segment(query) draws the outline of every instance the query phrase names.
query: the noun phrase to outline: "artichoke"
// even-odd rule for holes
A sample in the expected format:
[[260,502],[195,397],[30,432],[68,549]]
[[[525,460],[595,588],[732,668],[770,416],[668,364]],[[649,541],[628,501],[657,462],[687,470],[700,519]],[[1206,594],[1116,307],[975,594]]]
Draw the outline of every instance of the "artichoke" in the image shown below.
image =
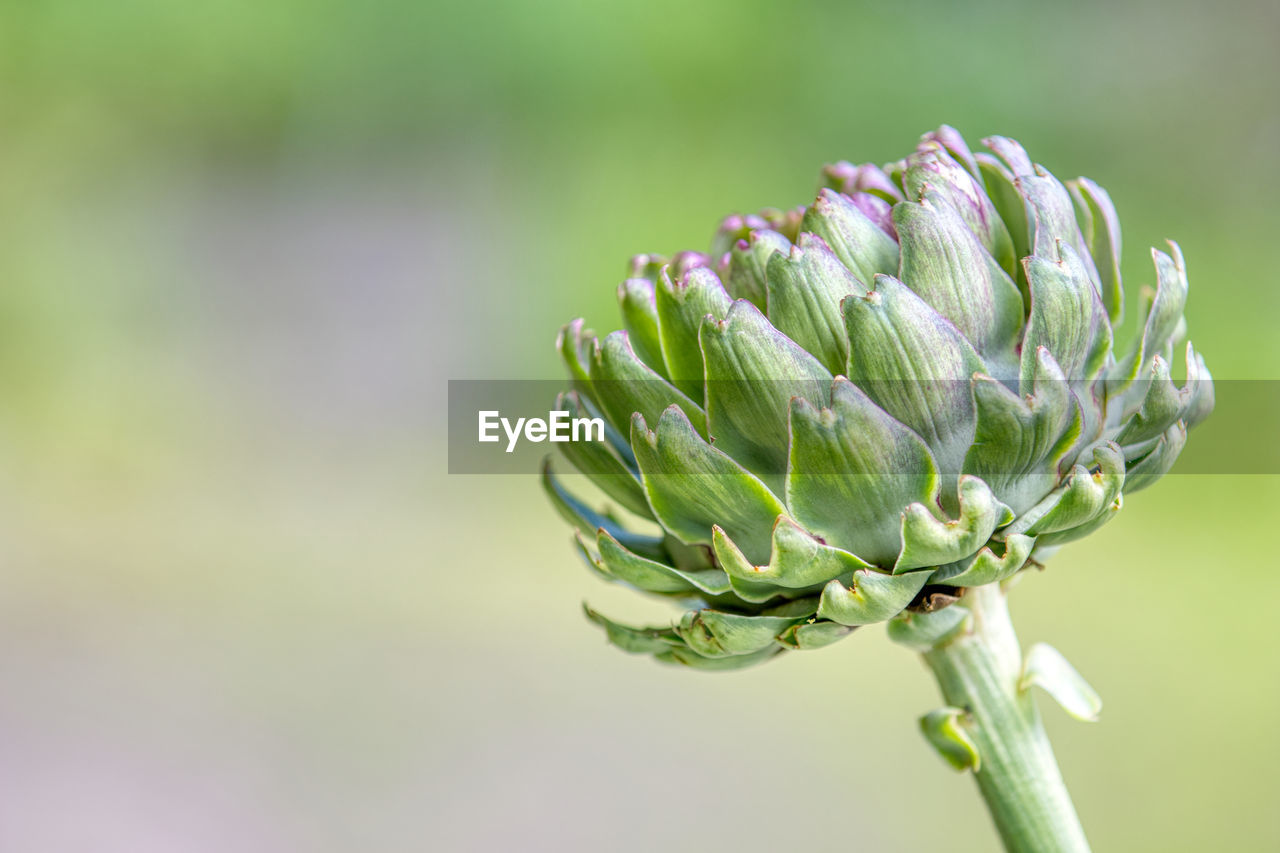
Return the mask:
[[[808,207],[729,216],[715,233],[709,252],[636,257],[617,292],[625,328],[597,338],[578,319],[564,327],[557,342],[573,383],[556,408],[607,421],[606,441],[565,444],[564,456],[622,510],[594,509],[545,466],[542,480],[554,505],[577,528],[576,547],[599,576],[684,605],[685,613],[667,627],[633,628],[586,609],[616,646],[667,661],[710,670],[742,668],[793,651],[823,647],[867,624],[886,621],[899,639],[952,626],[956,620],[915,618],[944,612],[970,588],[1000,583],[1112,519],[1127,494],[1149,486],[1173,465],[1191,429],[1212,411],[1214,389],[1203,359],[1184,339],[1188,280],[1179,247],[1153,251],[1156,287],[1143,290],[1132,347],[1117,352],[1113,332],[1123,313],[1120,224],[1108,193],[1086,177],[1061,183],[1008,137],[983,140],[988,152],[972,152],[958,132],[946,126],[924,135],[912,154],[887,166],[838,164],[824,168],[818,197]],[[1181,385],[1173,379],[1175,349],[1184,358]]]

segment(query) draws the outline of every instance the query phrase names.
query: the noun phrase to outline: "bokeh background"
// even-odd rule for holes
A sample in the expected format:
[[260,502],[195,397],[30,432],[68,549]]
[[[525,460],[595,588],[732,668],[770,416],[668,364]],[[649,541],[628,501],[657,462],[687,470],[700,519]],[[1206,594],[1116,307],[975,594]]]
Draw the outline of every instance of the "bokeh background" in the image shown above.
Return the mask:
[[[704,246],[722,213],[807,201],[824,161],[894,159],[937,124],[1015,136],[1062,178],[1083,172],[1109,188],[1125,221],[1127,284],[1152,280],[1145,248],[1174,235],[1189,257],[1193,338],[1219,379],[1280,379],[1280,293],[1275,274],[1280,15],[1274,3],[1009,3],[488,2],[33,0],[0,8],[0,850],[73,851],[915,850],[992,851],[994,838],[971,782],[948,771],[916,735],[915,719],[940,701],[922,666],[875,627],[829,649],[737,674],[707,677],[619,655],[579,615],[582,598],[622,617],[655,613],[583,572],[535,477],[447,476],[444,402],[447,379],[557,377],[552,336],[573,315],[611,329],[614,289],[630,253]],[[1013,593],[1023,641],[1050,640],[1096,685],[1107,703],[1101,724],[1087,727],[1044,705],[1065,774],[1098,851],[1268,851],[1280,848],[1280,644],[1273,609],[1280,596],[1273,547],[1280,477],[1177,475],[1128,501],[1121,520],[1063,553]]]

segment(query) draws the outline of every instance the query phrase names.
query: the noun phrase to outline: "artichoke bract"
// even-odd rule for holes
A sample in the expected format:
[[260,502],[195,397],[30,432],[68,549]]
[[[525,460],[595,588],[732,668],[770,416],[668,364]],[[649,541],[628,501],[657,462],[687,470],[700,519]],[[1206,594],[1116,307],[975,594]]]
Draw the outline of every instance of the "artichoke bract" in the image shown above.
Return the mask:
[[1108,193],[1086,177],[1061,183],[1011,139],[993,136],[975,153],[953,128],[926,133],[913,153],[884,167],[840,163],[824,168],[818,197],[807,207],[728,217],[707,251],[636,257],[618,292],[624,328],[598,338],[574,320],[557,340],[573,384],[556,408],[607,419],[607,441],[567,444],[563,455],[622,511],[591,506],[545,466],[543,483],[556,507],[577,528],[576,541],[589,566],[603,577],[679,603],[688,609],[668,626],[636,629],[586,610],[621,649],[704,669],[732,669],[831,643],[863,625],[890,620],[908,640],[914,614],[940,612],[970,588],[1003,581],[1112,519],[1126,494],[1149,486],[1174,464],[1189,431],[1213,409],[1213,386],[1203,359],[1185,340],[1186,271],[1179,247],[1152,251],[1155,287],[1143,289],[1133,344],[1119,353],[1113,343],[1123,306],[1120,224]]

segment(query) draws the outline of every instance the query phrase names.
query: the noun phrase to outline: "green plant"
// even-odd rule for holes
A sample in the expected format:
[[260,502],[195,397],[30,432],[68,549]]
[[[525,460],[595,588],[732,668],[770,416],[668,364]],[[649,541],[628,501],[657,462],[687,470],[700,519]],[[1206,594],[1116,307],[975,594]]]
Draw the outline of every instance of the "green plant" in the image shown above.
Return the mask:
[[984,140],[990,153],[972,153],[957,131],[942,126],[902,161],[885,166],[838,164],[824,169],[824,187],[809,207],[727,218],[708,252],[637,258],[618,292],[625,328],[598,339],[575,320],[557,341],[574,385],[556,408],[607,419],[607,442],[566,444],[568,460],[639,523],[589,507],[545,467],[546,492],[573,525],[586,563],[603,577],[688,606],[672,625],[635,629],[586,610],[617,647],[699,669],[734,669],[832,643],[864,625],[886,621],[891,638],[924,654],[949,705],[921,719],[924,733],[952,765],[973,771],[1008,850],[1088,849],[1028,691],[1039,683],[1079,717],[1096,716],[1099,700],[1061,656],[1045,645],[1021,653],[1006,608],[1005,589],[1021,570],[1112,519],[1124,498],[1168,472],[1192,428],[1213,409],[1213,386],[1203,360],[1187,343],[1183,385],[1170,378],[1189,286],[1179,248],[1153,252],[1157,287],[1143,294],[1135,344],[1122,354],[1112,347],[1122,308],[1119,221],[1106,191],[1084,178],[1062,184],[1006,137]]

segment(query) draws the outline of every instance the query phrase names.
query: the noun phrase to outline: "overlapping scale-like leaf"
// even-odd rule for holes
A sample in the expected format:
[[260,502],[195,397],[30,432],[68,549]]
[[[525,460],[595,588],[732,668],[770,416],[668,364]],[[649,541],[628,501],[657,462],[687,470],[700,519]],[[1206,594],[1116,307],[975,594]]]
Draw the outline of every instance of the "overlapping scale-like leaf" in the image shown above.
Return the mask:
[[868,563],[889,569],[902,549],[900,515],[908,505],[919,502],[936,505],[939,495],[939,475],[932,454],[922,439],[909,428],[893,418],[853,383],[842,377],[832,383],[830,408],[820,408],[801,398],[791,401],[790,452],[786,485],[786,501],[795,519],[828,543],[858,556]]
[[[1123,493],[1118,493],[1110,504],[1106,505],[1104,509],[1087,522],[1064,530],[1039,535],[1036,539],[1036,545],[1038,550],[1043,553],[1046,549],[1053,549],[1069,542],[1084,538],[1101,528],[1119,513],[1123,505]],[[1126,489],[1129,481],[1126,476]]]
[[579,546],[591,561],[605,574],[648,592],[688,596],[722,596],[731,592],[728,576],[718,568],[687,571],[636,554],[629,550],[603,528],[597,531],[596,552],[592,552],[586,540],[579,534]]
[[1152,358],[1149,376],[1145,383],[1145,391],[1140,407],[1125,423],[1114,440],[1124,448],[1126,457],[1131,459],[1145,454],[1149,443],[1165,433],[1167,429],[1180,419],[1191,403],[1194,389],[1190,382],[1179,389],[1171,380],[1169,368],[1164,359],[1157,355]]
[[594,399],[591,388],[590,372],[595,345],[595,335],[584,328],[584,320],[578,318],[562,327],[556,338],[556,348],[561,357],[574,389]]
[[708,609],[687,611],[674,627],[675,633],[695,652],[705,657],[718,657],[748,655],[775,647],[775,638],[789,628],[814,615],[817,609],[817,600],[809,599],[792,602],[751,615],[729,613]]
[[557,511],[573,526],[583,532],[592,532],[603,529],[618,541],[634,552],[655,560],[667,559],[667,552],[662,538],[647,535],[631,531],[615,518],[592,508],[574,495],[555,477],[548,458],[543,464],[541,481],[544,489]]
[[1022,346],[1021,385],[1025,392],[1029,392],[1037,370],[1036,349],[1043,346],[1054,356],[1067,380],[1075,384],[1091,382],[1104,368],[1111,350],[1112,332],[1106,313],[1096,289],[1079,263],[1079,257],[1071,247],[1063,243],[1056,243],[1051,256],[1036,255],[1023,260],[1031,295],[1031,310]]
[[885,621],[895,616],[908,606],[928,581],[928,571],[897,575],[884,573],[871,569],[862,569],[855,572],[850,583],[837,579],[830,581],[822,591],[817,612],[818,616],[840,624],[853,627]]
[[584,608],[588,619],[603,628],[610,643],[626,652],[651,655],[660,661],[711,671],[733,670],[755,665],[787,650],[801,650],[821,648],[845,636],[855,629],[813,617],[817,602],[812,599],[805,602],[794,602],[753,615],[731,614],[707,609],[687,611],[676,624],[668,627],[638,628],[611,620],[589,607]]
[[1035,538],[1021,534],[1012,534],[1003,542],[991,542],[972,557],[940,568],[929,576],[929,583],[961,587],[979,586],[1003,581],[1011,577],[1025,565],[1036,543]]
[[637,414],[633,420],[631,438],[648,500],[655,516],[665,529],[687,544],[711,544],[713,527],[719,526],[730,535],[750,561],[764,563],[769,559],[771,542],[770,533],[777,517],[785,512],[783,505],[765,485],[728,455],[704,441],[679,407],[672,406],[661,415],[654,430],[649,430],[643,416]]
[[956,327],[897,279],[889,276],[878,276],[873,293],[848,298],[842,303],[850,342],[849,378],[891,416],[909,427],[924,439],[944,475],[958,472],[973,435],[975,418],[968,380],[976,372],[988,373],[985,363]]
[[939,520],[934,507],[919,503],[907,507],[901,518],[902,550],[893,568],[895,574],[925,567],[943,566],[963,559],[977,552],[989,539],[996,529],[1012,520],[1013,515],[1007,506],[998,501],[987,485],[977,477],[962,475],[959,480],[959,511],[957,519]]
[[1035,370],[1029,396],[1022,397],[991,377],[975,376],[973,382],[973,393],[977,414],[975,435],[965,459],[964,471],[979,477],[989,485],[997,498],[1019,515],[1050,493],[1059,480],[1059,464],[1078,440],[1082,425],[1080,409],[1059,366],[1047,348],[1039,346],[1035,351]]
[[705,267],[694,267],[684,275],[674,279],[665,271],[658,281],[656,293],[656,307],[659,323],[661,349],[671,382],[690,398],[701,401],[703,393],[703,364],[699,341],[699,330],[705,316],[709,314],[722,320],[733,302],[713,271]]
[[721,322],[706,321],[700,337],[705,360],[709,436],[718,447],[780,492],[787,463],[789,402],[794,396],[825,403],[833,376],[817,359],[774,327],[752,303],[739,299]]
[[778,643],[789,649],[798,650],[812,650],[825,647],[847,636],[854,628],[829,621],[808,620],[784,630],[777,639]]
[[892,218],[892,210],[893,206],[878,195],[866,192],[860,192],[848,197],[854,206],[859,210],[888,236],[893,240],[897,241],[897,234]]
[[1120,268],[1122,243],[1119,219],[1109,194],[1101,187],[1087,178],[1081,177],[1067,184],[1077,201],[1077,210],[1087,214],[1088,228],[1082,227],[1086,243],[1098,273],[1102,300],[1112,323],[1119,323],[1123,314],[1123,292]]
[[1119,447],[1111,441],[1093,447],[1093,462],[1099,470],[1093,471],[1081,464],[1074,466],[1063,486],[1021,516],[1006,531],[1007,536],[1017,533],[1031,535],[1049,534],[1068,530],[1090,523],[1111,508],[1125,483],[1126,477],[1124,457]]
[[628,332],[630,342],[636,354],[646,365],[665,378],[667,374],[664,356],[661,349],[654,282],[645,278],[630,278],[619,284],[618,299],[625,327]]
[[[559,449],[568,461],[579,471],[587,476],[606,494],[626,509],[644,517],[651,516],[637,472],[633,467],[634,457],[628,444],[623,444],[619,435],[612,440],[596,441],[583,437],[560,444]],[[570,418],[595,417],[597,413],[586,405],[576,392],[558,395],[555,410],[568,412]]]
[[[903,177],[908,199],[917,200],[922,199],[927,189],[939,195],[953,208],[972,234],[1007,275],[1016,275],[1016,260],[1013,245],[1008,230],[993,203],[983,190],[981,179],[973,172],[960,165],[938,142],[929,141],[921,144],[916,153],[907,158],[907,166]],[[900,240],[904,239],[901,227],[894,213]]]
[[803,217],[801,228],[805,231],[821,237],[835,255],[859,281],[869,285],[877,274],[895,274],[899,265],[898,243],[849,197],[829,189],[824,189]]
[[1193,428],[1204,420],[1212,412],[1215,405],[1215,393],[1212,377],[1202,356],[1194,350],[1188,341],[1185,352],[1186,376],[1186,386],[1191,389],[1191,396],[1182,417],[1187,429]]
[[848,295],[866,292],[866,288],[836,257],[822,239],[806,232],[799,235],[798,242],[786,255],[774,253],[767,263],[767,313],[769,321],[780,331],[815,357],[833,374],[842,372],[847,364],[848,344],[840,303]]
[[763,565],[753,564],[718,525],[713,530],[713,546],[717,563],[730,578],[787,589],[805,589],[822,585],[832,579],[850,575],[857,570],[870,567],[867,563],[854,555],[820,541],[789,518],[782,516],[777,519],[772,532],[772,547],[768,563]]
[[934,143],[942,147],[957,162],[963,165],[969,173],[978,183],[979,190],[983,190],[983,183],[977,163],[967,143],[956,129],[947,125],[942,125],[936,130],[925,133],[921,138],[922,143]]
[[822,170],[824,187],[851,197],[861,193],[873,194],[890,203],[901,201],[903,197],[901,190],[884,170],[873,164],[854,165],[846,161],[841,161],[827,166]]
[[1135,347],[1111,372],[1109,384],[1122,390],[1132,382],[1153,355],[1163,355],[1167,361],[1171,356],[1171,345],[1182,321],[1188,292],[1188,283],[1182,253],[1177,244],[1170,241],[1171,255],[1152,248],[1152,254],[1157,276],[1157,286],[1154,293],[1147,292],[1143,294],[1140,326],[1142,330]]
[[1102,290],[1098,273],[1077,220],[1075,205],[1067,188],[1046,170],[1037,165],[1030,173],[1017,176],[1015,183],[1024,200],[1030,232],[1032,254],[1047,258],[1056,258],[1062,253],[1057,246],[1068,246],[1074,253],[1076,263],[1101,300]]
[[[982,139],[983,144],[1003,162],[1002,171],[1014,179],[1034,173],[1034,165],[1021,144],[1011,138],[999,136],[992,136]],[[980,166],[984,160],[983,155],[978,155]],[[984,176],[990,172],[984,170]]]
[[671,628],[637,628],[613,621],[589,607],[584,607],[584,612],[588,619],[604,629],[609,640],[613,645],[627,652],[641,654],[660,654],[684,643]]
[[801,229],[800,223],[805,212],[805,208],[802,204],[788,209],[766,208],[759,211],[758,216],[766,222],[768,228],[779,233],[793,243]]
[[792,245],[783,235],[771,230],[758,230],[752,232],[744,239],[737,242],[728,252],[727,264],[722,263],[722,275],[727,290],[733,299],[747,299],[762,311],[767,311],[767,267],[770,257],[778,252],[784,255],[790,252]]
[[[984,144],[995,156],[982,151],[974,155],[984,182],[987,194],[1010,234],[1015,258],[1020,259],[1032,254],[1032,229],[1026,204],[1017,183],[1017,176],[1033,174],[1033,164],[1020,144],[1009,138],[996,136],[983,139]],[[1024,270],[1019,263],[1015,278],[1026,299],[1030,299]]]
[[[701,252],[689,250],[684,250],[674,254],[665,268],[672,281],[681,281],[686,278],[691,271],[697,268],[712,268],[714,265],[711,257]],[[660,270],[659,279],[663,276]]]
[[663,268],[669,264],[669,260],[661,255],[645,253],[632,256],[628,264],[628,278],[643,278],[652,283],[656,282]]
[[628,430],[633,415],[637,413],[655,422],[664,410],[674,405],[682,410],[701,434],[706,433],[706,416],[701,406],[642,362],[631,347],[627,333],[620,330],[611,333],[598,344],[591,368],[590,392],[612,424],[621,430]]
[[730,671],[751,667],[775,657],[785,651],[781,646],[765,648],[753,654],[721,657],[706,657],[698,654],[687,647],[675,647],[656,655],[656,659],[664,663],[677,664],[701,671]]
[[941,610],[930,612],[904,611],[889,621],[887,631],[889,638],[897,643],[920,651],[924,651],[964,630],[972,620],[972,615],[965,607],[949,607]]
[[[1023,318],[1022,299],[1015,283],[980,242],[952,203],[936,192],[924,190],[918,202],[906,201],[894,207],[894,218],[901,245],[900,280],[956,326],[993,370],[1004,378],[1011,378],[1016,372],[1016,348]],[[967,173],[953,163],[952,168],[968,179]]]
[[713,259],[722,259],[738,242],[748,239],[752,233],[770,229],[770,222],[763,217],[755,214],[732,214],[724,218],[712,239],[710,255]]
[[1150,451],[1143,457],[1134,461],[1128,465],[1125,481],[1125,491],[1131,494],[1153,485],[1158,480],[1172,468],[1185,444],[1187,436],[1187,426],[1180,420],[1159,437]]

